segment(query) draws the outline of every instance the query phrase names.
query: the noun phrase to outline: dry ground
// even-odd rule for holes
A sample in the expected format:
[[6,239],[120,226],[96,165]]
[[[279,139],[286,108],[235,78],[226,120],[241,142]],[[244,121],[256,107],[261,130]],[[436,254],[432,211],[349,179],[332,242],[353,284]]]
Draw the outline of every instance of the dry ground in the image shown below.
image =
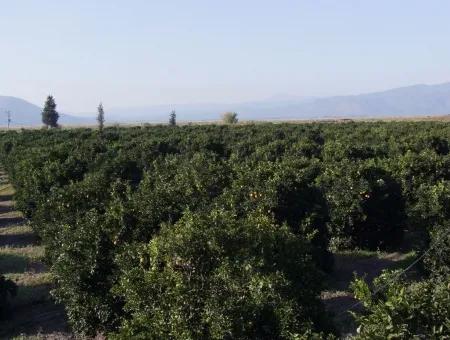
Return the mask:
[[5,174],[0,173],[0,273],[16,282],[18,286],[18,295],[12,300],[8,319],[0,322],[0,339],[68,339],[72,337],[68,330],[65,314],[62,307],[55,304],[51,298],[50,293],[52,286],[52,278],[42,261],[44,251],[30,227],[20,213],[15,211],[12,199],[14,192]]

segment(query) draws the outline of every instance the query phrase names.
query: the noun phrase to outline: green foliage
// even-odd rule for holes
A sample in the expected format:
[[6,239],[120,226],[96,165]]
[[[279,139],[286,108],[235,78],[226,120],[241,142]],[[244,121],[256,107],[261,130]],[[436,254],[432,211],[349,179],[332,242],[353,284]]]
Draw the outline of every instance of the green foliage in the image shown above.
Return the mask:
[[336,248],[355,247],[373,250],[391,248],[400,243],[405,222],[405,205],[402,195],[400,186],[396,181],[386,170],[367,162],[363,162],[358,165],[348,162],[341,162],[337,165],[332,163],[323,173],[319,181],[326,190],[327,199],[330,205],[330,213],[331,217],[330,228],[333,239],[333,244]]
[[175,126],[176,124],[176,113],[173,109],[173,111],[171,111],[169,118],[169,125],[171,126]]
[[98,112],[97,117],[98,126],[100,133],[102,133],[104,128],[105,116],[104,109],[102,103],[100,103],[97,109]]
[[276,222],[280,224],[287,223],[293,233],[309,238],[315,246],[314,259],[322,270],[328,271],[332,269],[333,259],[328,250],[329,235],[327,231],[326,223],[328,219],[328,213],[327,204],[321,190],[313,183],[319,171],[317,164],[302,160],[285,159],[284,161],[278,162],[261,161],[256,163],[248,163],[234,166],[235,174],[231,187],[226,189],[221,199],[220,204],[235,212],[239,216],[244,217],[255,212],[274,218]]
[[[322,270],[330,271],[333,261],[329,246],[366,249],[385,248],[398,249],[404,233],[420,254],[448,234],[449,207],[450,156],[446,150],[450,133],[450,124],[426,122],[416,123],[378,123],[314,124],[183,125],[176,128],[161,125],[125,128],[109,127],[103,129],[101,139],[96,131],[88,129],[59,129],[11,131],[0,133],[0,160],[16,189],[15,204],[29,219],[45,245],[47,262],[57,283],[53,294],[65,307],[74,331],[83,335],[95,335],[98,331],[113,334],[158,334],[172,330],[178,336],[198,337],[204,331],[219,337],[230,331],[242,338],[266,334],[303,338],[323,338],[329,329],[317,298]],[[426,266],[433,278],[443,278],[448,268],[448,241],[426,253]],[[187,271],[167,266],[178,257],[199,265],[190,282]],[[166,262],[159,273],[139,264],[140,254],[146,254],[144,262],[151,258]],[[190,287],[198,293],[200,283],[207,287],[204,294],[189,294]],[[270,252],[281,245],[287,249],[279,250],[285,258],[279,258]],[[253,282],[261,282],[265,293],[259,296]],[[167,293],[150,299],[158,288],[167,289]],[[209,239],[221,246],[209,253]],[[127,284],[128,276],[137,283],[148,282],[148,286]],[[155,308],[167,305],[173,316]],[[170,321],[171,329],[160,326],[163,321]],[[242,250],[227,239],[243,243]],[[237,320],[238,313],[245,317],[246,324]],[[299,270],[297,277],[291,273],[294,267]],[[220,278],[225,283],[222,288],[216,281]],[[243,270],[248,261],[251,270]],[[191,307],[182,301],[194,301]],[[213,266],[216,271],[207,271],[208,266]],[[149,329],[147,321],[156,327]],[[212,254],[210,259],[201,254]],[[171,280],[160,280],[167,275]]]
[[450,337],[450,279],[446,278],[437,279],[408,284],[399,279],[397,272],[386,272],[374,281],[374,287],[370,288],[362,279],[357,279],[353,282],[352,287],[356,297],[363,302],[365,308],[364,312],[354,314],[358,325],[358,333],[354,338],[359,339],[417,339],[421,338],[428,339],[442,339]]
[[[79,218],[75,226],[60,225],[61,230],[58,238],[60,249],[52,267],[57,285],[53,293],[57,300],[64,303],[68,318],[77,332],[84,334],[94,334],[98,331],[105,332],[117,326],[118,316],[121,310],[121,299],[110,293],[111,283],[109,278],[113,276],[116,269],[113,263],[112,249],[114,245],[108,234],[108,230],[100,230],[104,223],[95,211],[90,211],[84,217]],[[75,230],[67,230],[75,227]]]
[[450,219],[445,222],[446,223],[440,225],[436,225],[431,232],[431,241],[429,247],[430,250],[427,253],[424,261],[425,267],[430,274],[434,276],[450,277]]
[[222,115],[222,119],[225,124],[235,124],[238,122],[237,113],[235,112],[227,112]]
[[318,297],[321,289],[322,276],[311,261],[309,241],[293,235],[288,228],[276,225],[274,220],[262,215],[254,214],[243,220],[237,219],[234,214],[218,210],[214,210],[207,214],[195,214],[188,212],[174,225],[164,225],[159,234],[148,244],[126,248],[119,258],[119,266],[124,272],[116,289],[118,295],[125,296],[125,309],[132,317],[126,320],[119,334],[120,338],[222,339],[227,338],[298,338],[314,329],[325,329],[323,309]]
[[42,112],[42,121],[45,126],[48,127],[54,128],[58,127],[58,123],[59,115],[57,111],[56,110],[56,104],[54,100],[53,96],[48,96],[45,103],[44,108]]
[[450,180],[439,180],[431,184],[422,183],[418,187],[415,193],[414,205],[411,208],[411,218],[424,224],[430,228],[437,224],[442,224],[446,221],[450,221],[450,202]]

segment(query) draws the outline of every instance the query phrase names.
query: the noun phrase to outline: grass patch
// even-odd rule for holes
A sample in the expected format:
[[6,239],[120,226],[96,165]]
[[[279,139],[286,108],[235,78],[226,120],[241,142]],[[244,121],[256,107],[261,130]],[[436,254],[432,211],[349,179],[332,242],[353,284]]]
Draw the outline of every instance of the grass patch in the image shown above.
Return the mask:
[[33,234],[33,231],[30,225],[26,224],[22,224],[24,225],[18,225],[1,228],[0,229],[0,235],[18,235]]
[[338,251],[334,253],[337,256],[350,257],[359,258],[363,258],[378,257],[382,256],[382,252],[378,251],[362,250],[358,249],[356,250],[346,250]]
[[17,285],[22,286],[36,286],[48,284],[51,284],[53,277],[51,273],[49,272],[46,272],[42,273],[13,273],[7,274],[4,276],[14,281]]
[[0,208],[0,223],[3,222],[2,219],[9,218],[23,218],[23,216],[21,212],[11,209],[3,209],[3,211],[2,212]]
[[0,228],[0,249],[3,249],[3,247],[18,248],[22,248],[27,246],[36,245],[38,241],[38,237],[33,233],[32,229],[29,225],[25,224],[26,225],[13,225],[6,227]]
[[27,246],[25,247],[16,248],[10,247],[4,247],[0,248],[0,255],[6,254],[4,255],[12,254],[21,256],[25,257],[31,261],[38,261],[44,258],[44,247],[42,246]]
[[52,284],[52,275],[49,273],[26,273],[22,274],[10,274],[6,276],[14,281],[18,286],[18,293],[16,297],[11,301],[12,306],[20,306],[29,305],[42,302],[48,301],[50,300],[50,296],[49,292],[51,288]]
[[[22,335],[15,337],[12,338],[12,340],[37,340],[54,339],[52,338],[49,338],[47,335],[43,334],[41,335]],[[59,338],[55,338],[54,337],[55,340]],[[63,339],[62,337],[61,339]]]
[[53,277],[50,273],[46,272],[47,273],[24,273],[20,274],[14,273],[4,275],[8,278],[14,281],[18,286],[18,293],[16,297],[11,300],[11,306],[18,306],[31,305],[37,303],[48,301],[50,300],[50,296],[49,291],[51,289]]
[[0,272],[5,273],[22,273],[28,271],[33,263],[41,260],[44,256],[44,247],[40,246],[29,246],[20,248],[4,247],[0,248]]
[[337,256],[353,258],[358,259],[370,258],[374,258],[383,259],[389,256],[394,253],[385,252],[387,251],[371,250],[356,249],[354,250],[346,250],[338,251],[334,253]]
[[406,262],[410,261],[410,263],[414,261],[416,257],[416,251],[410,251],[406,253],[392,252],[379,251],[361,250],[346,250],[344,251],[339,251],[334,253],[335,255],[343,258],[354,259],[367,259],[374,258],[382,260],[386,260],[394,262],[402,262],[406,261]]
[[11,306],[14,307],[29,305],[31,305],[48,301],[51,301],[50,291],[51,287],[51,284],[42,284],[44,285],[26,286],[19,286],[18,289],[17,296],[11,300]]
[[13,199],[14,190],[11,185],[6,184],[7,177],[3,177],[0,172],[0,272],[16,283],[18,287],[17,296],[10,300],[11,314],[9,320],[0,320],[0,339],[59,339],[72,338],[67,332],[67,324],[63,307],[55,304],[52,300],[50,292],[53,286],[53,275],[46,271],[46,267],[41,262],[44,256],[44,247],[35,245],[38,239],[30,225],[26,223],[19,211],[15,211]]
[[8,184],[4,185],[0,185],[0,196],[7,196],[14,195],[15,191],[12,185]]
[[29,262],[27,258],[23,256],[15,254],[1,253],[0,254],[0,273],[22,273],[26,271],[28,267]]

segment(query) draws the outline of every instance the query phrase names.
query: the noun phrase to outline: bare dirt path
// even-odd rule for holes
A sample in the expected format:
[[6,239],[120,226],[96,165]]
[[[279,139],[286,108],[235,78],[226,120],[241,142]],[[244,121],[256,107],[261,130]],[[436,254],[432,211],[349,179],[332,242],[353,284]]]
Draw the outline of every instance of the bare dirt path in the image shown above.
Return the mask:
[[19,288],[17,296],[11,301],[11,312],[8,319],[0,322],[0,339],[68,339],[72,338],[67,325],[64,310],[61,306],[55,304],[51,298],[50,293],[52,286],[52,278],[42,261],[44,250],[40,245],[37,238],[26,221],[19,212],[14,209],[13,195],[14,191],[8,180],[7,175],[0,171],[0,273],[16,282]]

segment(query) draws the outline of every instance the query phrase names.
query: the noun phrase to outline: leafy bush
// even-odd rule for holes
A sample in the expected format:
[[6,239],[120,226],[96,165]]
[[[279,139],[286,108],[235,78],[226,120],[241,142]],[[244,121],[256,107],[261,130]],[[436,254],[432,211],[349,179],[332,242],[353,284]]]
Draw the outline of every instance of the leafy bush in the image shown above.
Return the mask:
[[76,225],[60,225],[62,230],[58,238],[60,245],[58,256],[54,261],[52,268],[57,286],[52,293],[58,301],[64,303],[69,321],[76,333],[92,335],[98,332],[105,332],[115,328],[118,324],[118,319],[122,309],[122,302],[120,298],[113,295],[110,290],[115,276],[116,268],[113,262],[113,254],[114,244],[109,236],[110,231],[106,229],[102,230],[106,221],[94,211],[90,211],[82,218],[78,218]]
[[384,249],[398,245],[401,239],[406,218],[404,202],[400,186],[388,172],[381,168],[370,164],[355,164],[348,162],[342,162],[334,164],[325,170],[318,183],[325,187],[327,198],[330,205],[330,232],[333,237],[333,246],[337,248],[356,247],[370,249]]
[[450,181],[439,180],[431,184],[421,184],[414,193],[416,197],[410,208],[410,216],[416,226],[423,229],[430,231],[434,225],[443,223],[446,221],[450,220],[450,200]]
[[450,337],[450,282],[449,277],[436,280],[427,280],[420,282],[408,284],[397,279],[398,272],[386,272],[375,280],[372,290],[363,279],[357,279],[351,284],[356,297],[364,303],[365,312],[354,314],[359,325],[356,339],[414,339],[418,338],[429,339],[445,339]]
[[444,223],[440,225],[436,225],[431,234],[431,241],[429,246],[429,250],[427,253],[424,261],[426,270],[434,276],[450,277],[450,219]]
[[238,122],[237,113],[235,112],[227,112],[223,114],[222,117],[223,122],[227,124],[235,124]]
[[210,338],[214,339],[235,338],[297,338],[314,330],[327,330],[323,308],[318,298],[323,282],[320,272],[315,268],[310,256],[311,246],[306,239],[294,235],[285,227],[281,227],[268,217],[256,214],[242,220],[227,212],[214,209],[210,214],[196,214],[188,212],[174,225],[164,225],[159,235],[146,245],[127,247],[119,259],[119,266],[123,272],[115,293],[125,297],[125,309],[132,318],[125,320],[119,333],[119,338],[157,338],[188,339]]
[[321,269],[330,271],[333,264],[333,258],[328,250],[329,240],[326,223],[329,217],[326,201],[320,189],[314,184],[314,180],[317,176],[320,170],[317,165],[305,160],[293,160],[287,159],[280,162],[271,162],[245,163],[234,167],[235,171],[234,180],[231,186],[225,190],[219,201],[219,205],[236,212],[237,216],[244,217],[255,212],[274,218],[278,224],[286,223],[294,234],[310,238],[315,247],[314,252],[314,259]]
[[[319,286],[297,291],[302,300],[298,301],[281,288],[295,283],[298,278],[287,278],[286,262],[269,262],[262,253],[249,250],[256,226],[252,221],[271,221],[259,224],[280,226],[278,232],[266,227],[267,242],[281,235],[298,248],[287,255],[309,259],[301,264],[309,268],[300,272],[315,283],[319,269],[330,270],[333,262],[330,246],[356,248],[398,248],[404,230],[418,234],[412,245],[423,251],[446,231],[448,219],[448,184],[450,180],[450,156],[447,151],[450,124],[429,122],[353,123],[343,124],[316,123],[306,124],[191,125],[174,128],[160,125],[124,128],[106,127],[100,136],[98,131],[89,129],[55,129],[0,132],[0,159],[16,190],[15,202],[29,219],[45,245],[46,257],[57,283],[53,294],[64,304],[75,333],[90,335],[100,332],[113,333],[123,326],[120,332],[138,332],[139,319],[147,314],[133,294],[146,291],[141,286],[129,287],[124,279],[135,273],[133,280],[147,280],[148,269],[138,265],[140,251],[154,256],[148,245],[155,245],[167,259],[179,241],[171,228],[198,237],[194,229],[203,230],[213,238],[220,238],[213,226],[211,212],[218,211],[226,234],[234,235],[231,229],[248,230],[245,248],[254,271],[238,273],[242,260],[232,264],[234,246],[215,256],[224,263],[216,267],[233,282],[241,282],[248,311],[266,318],[266,309],[281,316],[269,324],[268,332],[294,332],[312,337],[312,332],[329,329],[316,316],[316,298]],[[252,316],[224,297],[224,304],[209,322],[208,331],[221,334],[239,323],[234,313],[238,311],[250,320]],[[428,253],[426,265],[435,277],[442,277],[449,265],[445,246]],[[260,279],[273,285],[267,297],[278,303],[271,304],[253,293],[251,282]],[[260,323],[242,324],[240,335],[261,332]],[[206,303],[202,296],[190,298],[184,289],[175,301],[197,299],[195,303]],[[190,254],[188,244],[178,252],[204,263],[200,253]],[[170,297],[162,295],[159,299],[145,302],[153,307],[169,303]],[[177,331],[197,333],[205,328],[196,319],[196,329],[187,329],[181,323]],[[296,310],[288,310],[290,305],[313,309],[312,314],[305,316]],[[151,282],[152,287],[168,287],[168,291],[177,291],[171,282]],[[239,301],[237,287],[224,286],[220,292],[228,292]],[[186,287],[186,277],[167,267],[167,273],[182,278],[182,287]],[[210,279],[220,277],[205,271],[205,283],[215,288]],[[217,303],[215,295],[210,292],[204,298]],[[166,314],[148,315],[152,322]],[[255,263],[271,268],[264,272]],[[128,267],[124,260],[130,254]],[[200,244],[206,240],[198,235]],[[133,262],[139,266],[132,271]],[[312,301],[311,306],[301,301]]]

